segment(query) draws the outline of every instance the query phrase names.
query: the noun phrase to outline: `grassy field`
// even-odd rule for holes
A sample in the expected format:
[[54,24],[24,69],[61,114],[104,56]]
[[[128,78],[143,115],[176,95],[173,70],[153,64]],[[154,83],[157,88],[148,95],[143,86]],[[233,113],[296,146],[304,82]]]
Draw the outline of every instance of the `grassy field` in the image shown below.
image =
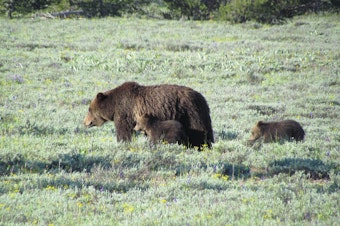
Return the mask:
[[[340,153],[340,24],[338,15],[298,17],[281,26],[270,26],[253,23],[231,25],[219,22],[166,21],[125,18],[62,20],[27,19],[17,20],[0,18],[0,225],[338,225],[340,221],[339,171]],[[99,128],[84,129],[83,122],[91,99],[99,92],[114,88],[126,81],[135,81],[145,85],[168,83],[186,85],[202,93],[206,98],[210,107],[216,143],[211,150],[198,151],[175,145],[150,146],[144,136],[135,136],[131,143],[117,143],[113,122]],[[246,145],[252,126],[259,120],[289,119],[299,120],[306,132],[305,141],[300,143],[281,143]]]

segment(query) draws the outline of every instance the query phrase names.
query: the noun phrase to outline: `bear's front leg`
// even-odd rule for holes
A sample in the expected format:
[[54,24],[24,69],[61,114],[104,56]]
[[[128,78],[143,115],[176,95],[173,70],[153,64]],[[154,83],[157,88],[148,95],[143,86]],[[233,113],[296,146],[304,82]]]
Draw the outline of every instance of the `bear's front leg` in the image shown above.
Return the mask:
[[131,141],[131,138],[134,131],[133,128],[134,128],[134,124],[128,120],[124,116],[124,120],[120,120],[122,119],[120,116],[120,119],[114,120],[116,132],[117,141],[120,142],[126,142]]

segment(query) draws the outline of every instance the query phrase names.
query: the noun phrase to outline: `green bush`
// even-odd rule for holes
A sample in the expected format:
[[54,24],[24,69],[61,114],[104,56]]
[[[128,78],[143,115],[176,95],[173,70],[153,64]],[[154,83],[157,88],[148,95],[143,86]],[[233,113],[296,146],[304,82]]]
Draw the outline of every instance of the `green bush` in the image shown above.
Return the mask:
[[240,23],[250,20],[254,20],[264,23],[282,23],[284,19],[303,14],[307,12],[317,12],[332,9],[339,10],[339,3],[335,0],[315,0],[311,1],[305,0],[280,0],[276,1],[264,0],[173,0],[30,0],[26,1],[18,0],[0,0],[0,13],[3,14],[7,13],[10,18],[20,16],[39,11],[58,12],[62,11],[60,15],[65,16],[76,14],[81,14],[90,17],[121,16],[123,14],[147,15],[151,17],[173,19],[177,19],[184,18],[196,20],[204,20],[211,19],[218,15],[220,19]]
[[164,0],[167,6],[171,11],[172,17],[174,18],[187,17],[188,19],[199,20],[209,19],[213,13],[214,12],[218,9],[220,5],[223,1],[217,0],[210,0],[212,1],[206,0]]
[[11,19],[14,16],[13,13],[22,14],[32,13],[33,12],[39,10],[45,9],[52,5],[56,5],[60,4],[64,2],[63,0],[29,0],[25,1],[19,0],[1,0],[0,3],[1,8],[0,9],[1,13],[5,13],[6,12]]
[[51,12],[71,10],[78,9],[82,10],[82,13],[87,16],[92,17],[116,16],[120,16],[122,12],[126,12],[130,13],[135,11],[139,12],[141,7],[150,3],[152,0],[30,0],[26,1],[18,0],[0,0],[0,13],[7,13],[10,18],[19,16],[24,15],[29,13],[33,13],[39,10],[43,10]]
[[220,7],[219,11],[219,15],[222,20],[230,21],[236,23],[242,23],[250,20],[254,20],[263,23],[269,23],[274,24],[281,23],[287,18],[303,14],[307,12],[317,12],[331,8],[332,4],[330,1],[316,0],[312,1],[300,0],[280,0],[276,1],[264,0],[232,0],[225,5]]

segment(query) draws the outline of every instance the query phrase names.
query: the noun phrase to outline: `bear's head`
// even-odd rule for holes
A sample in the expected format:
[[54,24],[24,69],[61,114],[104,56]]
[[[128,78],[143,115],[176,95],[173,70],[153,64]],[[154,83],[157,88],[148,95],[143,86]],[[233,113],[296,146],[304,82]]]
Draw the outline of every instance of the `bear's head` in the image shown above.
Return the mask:
[[264,122],[260,121],[258,121],[256,125],[252,128],[251,133],[251,135],[249,139],[249,143],[252,144],[257,140],[263,135],[263,128]]
[[87,116],[85,117],[84,121],[85,127],[101,126],[107,121],[111,120],[113,112],[110,113],[110,109],[106,103],[108,98],[107,94],[102,93],[98,93],[96,97],[91,101]]

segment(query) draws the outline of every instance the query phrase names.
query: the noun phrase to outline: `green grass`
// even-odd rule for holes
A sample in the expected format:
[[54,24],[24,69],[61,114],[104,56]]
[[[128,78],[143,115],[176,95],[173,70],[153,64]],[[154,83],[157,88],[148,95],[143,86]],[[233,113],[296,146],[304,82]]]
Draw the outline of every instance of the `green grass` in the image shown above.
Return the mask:
[[[298,17],[281,26],[270,26],[251,23],[236,25],[214,22],[149,20],[130,18],[112,19],[45,20],[35,19],[10,20],[1,18],[0,47],[0,225],[241,225],[336,225],[339,221],[340,104],[339,45],[340,27],[338,15]],[[114,88],[124,82],[133,80],[146,85],[168,83],[187,85],[202,93],[209,103],[216,141],[212,149],[200,152],[177,145],[150,146],[144,137],[136,136],[131,143],[116,143],[114,124],[108,123],[100,128],[85,129],[82,123],[90,101],[98,92]],[[281,143],[246,145],[252,126],[259,120],[278,120],[290,118],[299,121],[307,133],[303,143]]]

